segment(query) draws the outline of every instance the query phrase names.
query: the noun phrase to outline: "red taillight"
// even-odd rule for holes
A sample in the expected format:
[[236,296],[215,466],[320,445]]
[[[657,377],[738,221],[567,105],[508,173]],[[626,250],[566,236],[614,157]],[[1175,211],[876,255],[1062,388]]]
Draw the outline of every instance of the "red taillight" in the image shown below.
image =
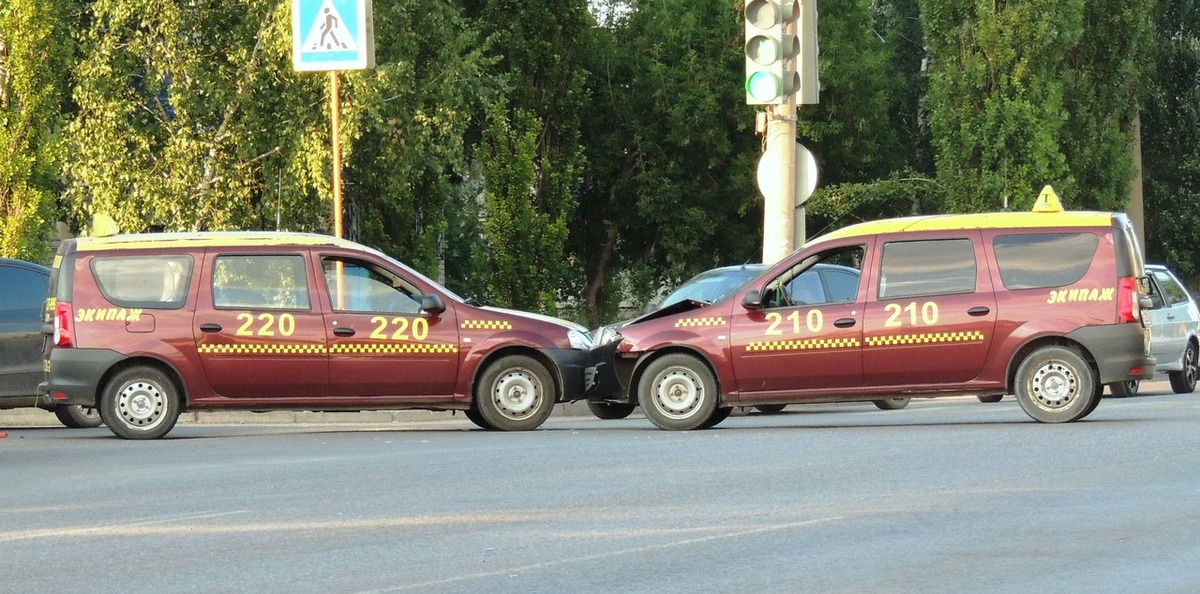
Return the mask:
[[74,346],[73,310],[70,304],[60,301],[55,304],[53,345],[57,348],[69,348]]
[[1132,277],[1124,277],[1119,279],[1118,292],[1118,322],[1123,323],[1139,322],[1140,318],[1140,310],[1139,303],[1140,295],[1137,280]]

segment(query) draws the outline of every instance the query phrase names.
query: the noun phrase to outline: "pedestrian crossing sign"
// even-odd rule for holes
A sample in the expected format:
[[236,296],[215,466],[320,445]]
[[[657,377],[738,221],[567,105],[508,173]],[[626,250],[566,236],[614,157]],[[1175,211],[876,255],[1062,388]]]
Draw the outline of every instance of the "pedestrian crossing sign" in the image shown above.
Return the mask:
[[292,0],[293,63],[296,71],[325,71],[365,69],[374,67],[373,21],[371,0]]

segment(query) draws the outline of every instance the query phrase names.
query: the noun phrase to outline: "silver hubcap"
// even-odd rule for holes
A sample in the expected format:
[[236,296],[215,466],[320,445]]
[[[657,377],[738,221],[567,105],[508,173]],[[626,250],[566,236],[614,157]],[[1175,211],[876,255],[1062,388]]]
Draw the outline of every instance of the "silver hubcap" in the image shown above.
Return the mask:
[[539,381],[533,373],[527,370],[518,368],[509,370],[498,378],[493,386],[492,397],[497,409],[508,418],[518,420],[531,416],[537,409],[542,399],[543,391]]
[[1031,393],[1038,405],[1047,410],[1056,410],[1064,408],[1073,403],[1078,393],[1079,381],[1074,369],[1060,361],[1049,361],[1037,370],[1032,378]]
[[654,383],[654,401],[657,407],[667,416],[678,419],[688,418],[702,402],[705,396],[705,390],[702,381],[688,369],[681,367],[671,367],[659,374]]
[[121,420],[130,427],[147,429],[153,427],[163,420],[166,407],[166,399],[161,389],[152,383],[144,381],[135,381],[125,385],[118,394],[116,400],[118,414]]
[[1190,346],[1187,349],[1185,359],[1185,377],[1189,385],[1193,385],[1196,381],[1197,367],[1197,351]]

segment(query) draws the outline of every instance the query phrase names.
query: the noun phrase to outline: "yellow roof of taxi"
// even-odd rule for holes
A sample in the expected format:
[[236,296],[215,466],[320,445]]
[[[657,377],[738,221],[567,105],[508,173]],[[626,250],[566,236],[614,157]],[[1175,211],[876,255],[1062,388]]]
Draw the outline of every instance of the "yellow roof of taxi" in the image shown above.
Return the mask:
[[895,233],[976,229],[1005,229],[1071,227],[1096,227],[1112,225],[1112,213],[1091,211],[1065,211],[1048,213],[1040,212],[1000,212],[917,216],[870,221],[845,227],[819,237],[820,241],[849,237]]
[[331,246],[362,249],[358,244],[332,236],[309,233],[257,231],[222,231],[218,232],[176,232],[114,235],[102,237],[82,237],[74,239],[77,251],[88,251],[118,249],[159,249],[170,248],[252,246]]

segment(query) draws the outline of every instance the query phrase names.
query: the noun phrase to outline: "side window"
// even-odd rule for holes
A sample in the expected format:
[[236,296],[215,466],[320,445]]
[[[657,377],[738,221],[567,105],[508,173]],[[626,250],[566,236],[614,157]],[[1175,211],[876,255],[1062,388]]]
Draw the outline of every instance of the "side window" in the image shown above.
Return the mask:
[[42,313],[48,294],[48,276],[33,270],[9,266],[0,266],[0,323],[37,321],[42,319]]
[[302,255],[241,255],[219,256],[215,261],[212,280],[214,306],[219,308],[308,310],[311,306],[305,260]]
[[879,286],[879,296],[884,299],[974,292],[976,287],[977,265],[973,241],[965,239],[902,241],[890,242],[883,246]]
[[92,273],[104,297],[115,306],[155,309],[178,309],[185,304],[193,266],[193,259],[187,255],[165,256],[102,256],[94,258],[91,262]]
[[346,258],[323,258],[322,263],[326,285],[332,302],[331,306],[335,311],[416,314],[421,312],[422,295],[414,286],[388,271],[370,263]]
[[1060,287],[1073,284],[1082,279],[1091,265],[1100,238],[1094,233],[1037,233],[996,236],[992,243],[1003,285],[1009,290]]
[[809,256],[769,282],[764,289],[763,303],[766,308],[830,304],[856,301],[858,294],[858,286],[865,254],[865,246],[855,245],[832,249]]
[[1182,304],[1188,302],[1188,296],[1185,290],[1172,275],[1164,271],[1154,269],[1151,273],[1156,281],[1157,287],[1161,290],[1164,303],[1169,306]]

